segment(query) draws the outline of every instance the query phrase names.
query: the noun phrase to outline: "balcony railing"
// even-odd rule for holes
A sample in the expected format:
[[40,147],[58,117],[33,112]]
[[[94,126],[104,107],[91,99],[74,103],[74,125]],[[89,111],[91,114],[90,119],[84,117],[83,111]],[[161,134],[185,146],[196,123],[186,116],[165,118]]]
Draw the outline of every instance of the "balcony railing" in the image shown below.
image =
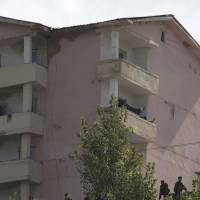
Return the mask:
[[106,60],[99,63],[97,67],[98,78],[101,80],[106,79],[113,78],[117,78],[122,81],[131,86],[134,88],[134,92],[141,94],[156,94],[158,93],[159,85],[159,80],[158,76],[140,67],[133,64],[131,64],[124,60],[118,59],[115,59],[111,60]]
[[12,161],[0,162],[0,183],[6,183],[10,182],[21,181],[25,180],[30,181],[35,183],[39,183],[41,180],[41,168],[40,163],[30,160],[15,160],[17,161]]
[[17,113],[10,115],[11,114],[7,115],[0,116],[0,136],[5,135],[21,134],[25,133],[29,133],[38,135],[42,135],[44,131],[44,124],[43,117],[37,114],[29,112],[25,112],[27,113]]
[[153,142],[155,140],[157,133],[157,129],[156,125],[146,120],[141,118],[141,117],[137,115],[132,112],[128,111],[127,125],[133,128],[134,134],[132,136],[133,142],[138,143],[143,143]]
[[23,64],[15,66],[9,66],[0,68],[0,88],[14,86],[23,84],[28,83],[41,87],[46,88],[47,84],[47,71],[44,67],[34,63],[29,63],[31,64]]

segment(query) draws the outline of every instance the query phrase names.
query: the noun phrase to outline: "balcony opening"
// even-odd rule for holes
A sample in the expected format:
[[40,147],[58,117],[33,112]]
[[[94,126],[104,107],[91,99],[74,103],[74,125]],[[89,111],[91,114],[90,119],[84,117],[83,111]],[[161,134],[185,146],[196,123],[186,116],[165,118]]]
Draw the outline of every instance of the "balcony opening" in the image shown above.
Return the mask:
[[[0,67],[10,67],[22,64],[24,63],[24,41],[23,37],[19,38],[8,39],[0,41]],[[40,37],[33,37],[32,42],[32,62],[35,63],[46,66],[47,64],[47,52],[46,41],[44,38]]]
[[23,63],[23,38],[17,38],[13,39],[9,39],[0,41],[0,47],[1,63],[1,67],[9,67],[21,64]]
[[32,51],[32,62],[35,63],[46,66],[47,64],[47,56],[46,47],[47,49],[46,44],[46,40],[43,38],[39,37],[35,37],[33,38]]
[[147,109],[148,96],[146,95],[135,93],[133,92],[135,91],[125,85],[121,84],[119,84],[119,106],[124,106],[128,109],[127,110],[135,114],[139,117],[145,120],[149,120],[148,116]]
[[20,184],[16,182],[17,183],[6,183],[0,184],[0,199],[2,200],[6,200],[10,199],[19,200],[20,198]]
[[20,136],[11,136],[7,137],[1,137],[0,146],[0,162],[10,161],[19,160],[20,158]]
[[136,65],[142,68],[146,69],[147,67],[147,59],[149,48],[141,39],[135,37],[129,33],[125,31],[120,31],[119,34],[119,58],[127,60],[128,62]]
[[18,113],[22,112],[22,87],[10,87],[8,88],[2,88],[0,91],[0,116],[7,115],[11,116],[13,112],[14,113]]
[[[12,114],[18,113],[22,113],[23,111],[22,107],[23,105],[23,90],[22,86],[13,86],[15,87],[1,88],[0,91],[0,116],[4,116],[7,115],[8,119],[8,120],[12,119]],[[43,90],[34,87],[33,90],[32,103],[32,107],[31,112],[43,115],[44,113],[44,108],[43,104],[44,100],[44,95],[45,95]]]

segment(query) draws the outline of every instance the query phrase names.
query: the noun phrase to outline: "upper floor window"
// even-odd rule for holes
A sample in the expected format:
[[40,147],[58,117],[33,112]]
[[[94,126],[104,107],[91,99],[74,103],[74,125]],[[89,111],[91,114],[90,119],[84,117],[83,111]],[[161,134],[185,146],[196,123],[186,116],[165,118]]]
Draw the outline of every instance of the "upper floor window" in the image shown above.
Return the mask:
[[39,49],[32,49],[32,62],[35,63],[41,64],[41,54]]
[[163,31],[161,31],[161,40],[164,44],[165,42],[165,32]]

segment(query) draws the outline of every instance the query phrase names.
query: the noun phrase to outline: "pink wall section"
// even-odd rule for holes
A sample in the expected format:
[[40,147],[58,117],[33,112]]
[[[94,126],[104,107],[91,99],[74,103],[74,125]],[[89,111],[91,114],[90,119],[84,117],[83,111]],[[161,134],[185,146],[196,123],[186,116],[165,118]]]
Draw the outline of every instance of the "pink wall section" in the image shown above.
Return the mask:
[[[60,51],[51,58],[49,65],[49,77],[48,85],[46,121],[47,129],[43,141],[43,156],[46,161],[44,163],[44,180],[42,184],[43,192],[43,198],[48,200],[63,199],[65,191],[72,195],[73,199],[81,199],[80,195],[80,181],[74,165],[72,161],[68,157],[69,154],[78,148],[78,139],[77,135],[80,130],[80,120],[83,116],[89,119],[94,119],[96,106],[100,101],[100,84],[96,78],[96,70],[95,66],[99,58],[99,36],[93,33],[87,33],[77,37],[72,40],[63,37],[59,39],[56,38],[60,46]],[[59,160],[55,160],[56,157]]]

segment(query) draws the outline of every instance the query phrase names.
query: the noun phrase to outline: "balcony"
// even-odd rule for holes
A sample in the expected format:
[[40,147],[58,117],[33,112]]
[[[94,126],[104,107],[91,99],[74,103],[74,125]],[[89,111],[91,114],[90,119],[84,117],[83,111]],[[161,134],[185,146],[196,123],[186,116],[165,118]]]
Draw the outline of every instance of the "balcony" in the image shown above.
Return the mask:
[[35,162],[30,160],[17,160],[15,161],[11,161],[1,162],[0,165],[0,183],[5,183],[19,181],[27,180],[35,183],[39,183],[41,180],[41,168],[40,163]]
[[0,136],[10,135],[17,134],[29,133],[39,135],[43,135],[44,130],[44,126],[43,117],[37,114],[29,112],[25,113],[17,113],[13,114],[10,116],[8,115],[0,116]]
[[46,88],[47,84],[47,73],[46,68],[34,63],[29,63],[31,64],[23,64],[15,66],[8,66],[0,68],[0,88],[14,86],[27,83],[33,84],[35,86],[39,87]]
[[131,64],[124,60],[118,59],[113,59],[111,60],[107,60],[103,61],[98,64],[97,69],[98,79],[101,80],[106,79],[115,78],[119,79],[120,83],[121,84],[131,88],[134,92],[135,93],[141,95],[148,94],[146,95],[152,94],[156,94],[158,93],[159,85],[159,80],[158,76],[148,71],[133,64]]
[[132,141],[136,143],[144,143],[153,142],[155,140],[157,133],[157,129],[156,125],[143,119],[137,115],[132,112],[128,111],[127,125],[133,128],[134,132],[134,133],[131,137]]

